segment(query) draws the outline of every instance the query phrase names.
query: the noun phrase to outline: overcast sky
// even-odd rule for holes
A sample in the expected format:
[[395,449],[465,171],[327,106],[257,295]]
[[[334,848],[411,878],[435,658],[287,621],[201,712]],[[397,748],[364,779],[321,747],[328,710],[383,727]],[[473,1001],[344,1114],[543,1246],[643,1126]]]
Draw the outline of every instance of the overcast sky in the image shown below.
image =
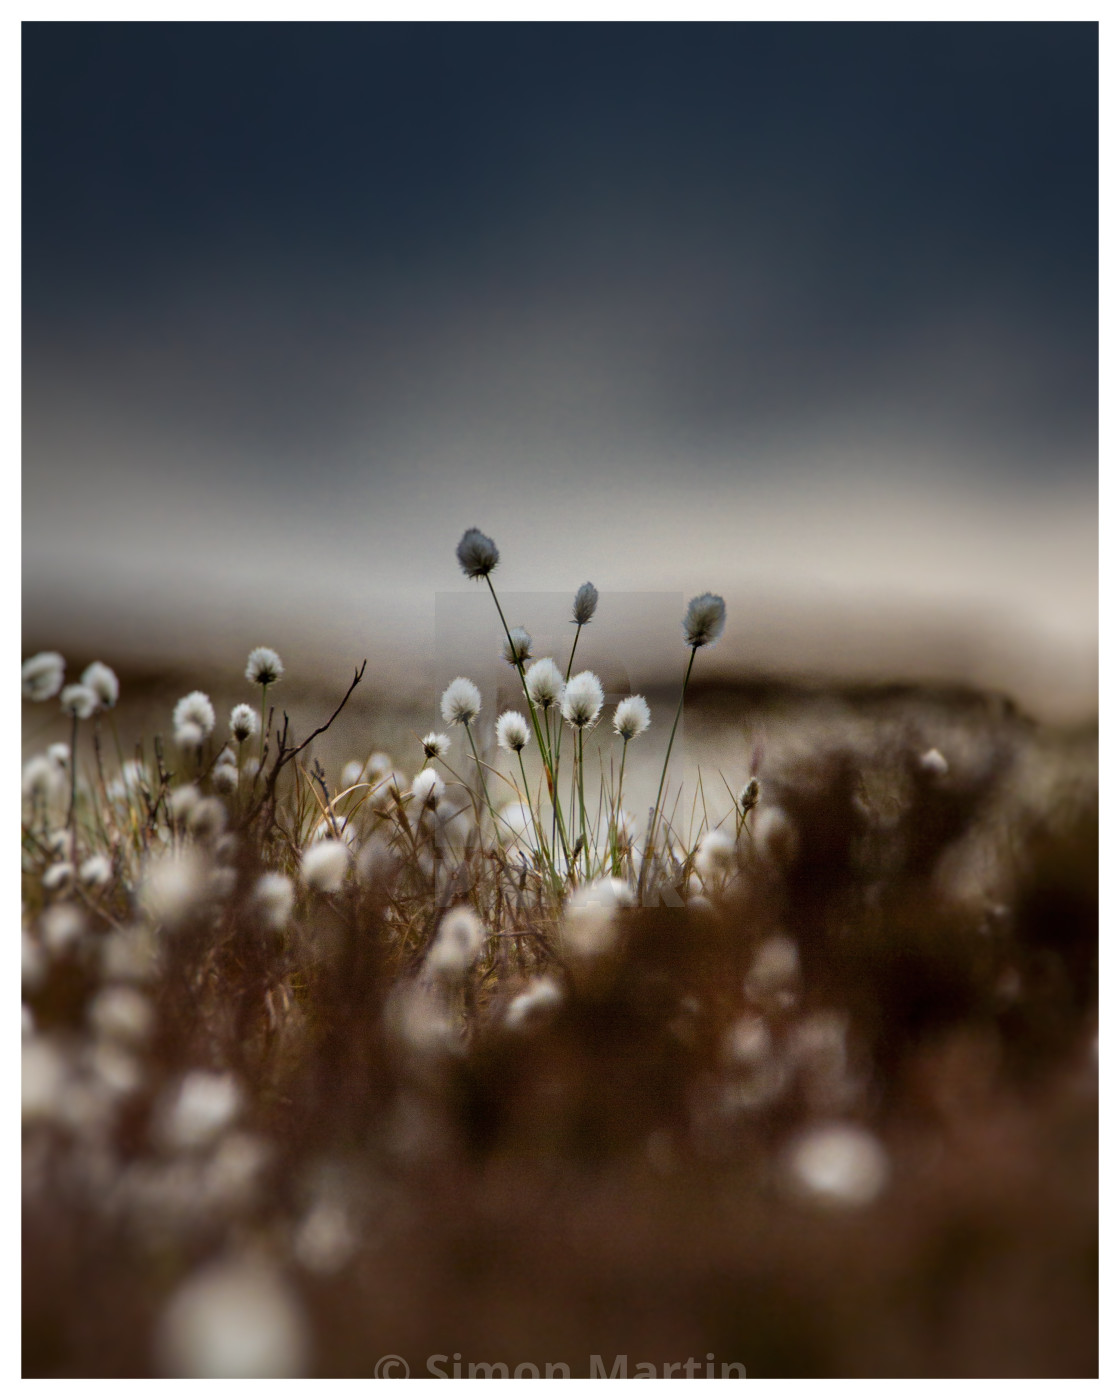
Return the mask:
[[1096,25],[190,25],[24,24],[24,618],[37,643],[73,616],[138,644],[177,606],[187,633],[270,621],[321,634],[363,618],[375,638],[416,601],[457,586],[451,550],[465,524],[500,535],[509,587],[564,590],[590,576],[611,589],[723,590],[755,624],[739,632],[735,654],[797,667],[813,637],[793,621],[808,614],[848,627],[825,666],[907,613],[938,627],[1046,643],[1090,685],[1095,641],[1097,414],[1097,36]]

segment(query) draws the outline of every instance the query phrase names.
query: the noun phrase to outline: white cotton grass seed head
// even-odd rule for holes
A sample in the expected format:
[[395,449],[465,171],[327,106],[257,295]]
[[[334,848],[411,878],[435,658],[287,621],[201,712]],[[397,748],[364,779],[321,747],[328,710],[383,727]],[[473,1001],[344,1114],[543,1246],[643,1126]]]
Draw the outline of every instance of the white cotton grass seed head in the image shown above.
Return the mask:
[[920,757],[918,764],[920,771],[930,777],[937,778],[945,777],[949,771],[949,764],[939,749],[931,748]]
[[260,876],[253,888],[251,899],[252,906],[264,927],[273,931],[281,931],[287,924],[293,911],[295,900],[295,890],[292,880],[282,872],[270,871]]
[[499,563],[499,551],[494,541],[475,527],[466,530],[457,547],[456,553],[459,564],[466,576],[470,578],[486,577]]
[[723,632],[726,620],[726,606],[722,597],[709,593],[695,596],[690,602],[683,623],[686,644],[695,649],[715,642]]
[[504,660],[512,666],[522,665],[531,658],[532,650],[532,637],[524,627],[515,627],[510,630],[508,637],[502,642],[502,655]]
[[37,702],[53,698],[61,690],[65,673],[65,660],[58,652],[42,652],[26,660],[22,666],[22,698]]
[[707,883],[724,878],[735,869],[737,853],[735,838],[731,833],[719,829],[708,831],[701,840],[696,855],[696,868]]
[[242,1110],[243,1096],[239,1084],[231,1073],[195,1070],[187,1073],[165,1102],[159,1124],[160,1136],[164,1145],[175,1150],[190,1151],[207,1147],[236,1120]]
[[799,950],[795,941],[784,933],[775,933],[766,937],[759,946],[750,967],[744,986],[747,995],[753,998],[775,996],[794,991],[799,984],[801,967]]
[[79,869],[79,878],[83,884],[94,887],[101,887],[107,884],[112,875],[112,866],[110,860],[103,854],[94,854],[87,858],[81,865]]
[[580,625],[586,625],[591,621],[596,611],[599,599],[598,591],[592,583],[586,581],[576,592],[573,603],[573,623]]
[[858,1125],[838,1121],[820,1123],[804,1131],[789,1145],[784,1155],[787,1188],[795,1195],[824,1206],[850,1209],[868,1206],[881,1195],[889,1180],[890,1162],[885,1150],[876,1137]]
[[184,821],[201,798],[200,790],[193,784],[185,784],[172,791],[167,799],[172,818],[177,821]]
[[60,698],[61,708],[66,715],[81,720],[89,719],[99,707],[98,697],[92,689],[82,684],[72,684],[63,688]]
[[203,692],[196,690],[181,698],[174,707],[173,716],[173,725],[177,730],[188,724],[196,726],[206,736],[213,731],[216,720],[214,708],[208,696]]
[[424,768],[414,778],[412,784],[412,796],[422,807],[434,809],[442,798],[446,789],[445,782],[434,769]]
[[363,766],[359,760],[351,760],[344,765],[340,776],[340,788],[344,792],[354,787],[361,782]]
[[601,683],[594,673],[588,670],[574,675],[565,687],[562,708],[564,718],[575,730],[593,727],[602,709],[604,694]]
[[619,909],[633,906],[636,901],[634,892],[628,884],[617,878],[605,877],[577,887],[568,898],[560,928],[560,944],[562,953],[569,962],[592,960],[611,951],[617,941],[619,930],[615,915]]
[[449,725],[457,723],[467,725],[473,722],[480,712],[482,703],[480,691],[476,685],[465,677],[457,677],[447,687],[441,699],[441,712],[444,722]]
[[227,814],[224,804],[216,798],[210,797],[201,799],[193,805],[188,817],[188,826],[193,836],[204,842],[216,840],[226,828]]
[[497,814],[500,839],[513,850],[531,851],[534,843],[534,812],[531,806],[521,800],[515,800],[503,805]]
[[61,796],[65,788],[64,775],[59,766],[47,755],[37,755],[29,760],[24,766],[22,776],[22,792],[25,797],[33,801],[47,801],[53,796]]
[[205,732],[199,725],[191,721],[187,721],[175,727],[173,736],[176,744],[181,751],[188,752],[200,747],[205,741]]
[[542,1018],[563,1001],[563,993],[557,982],[550,977],[537,977],[522,991],[513,997],[506,1009],[504,1023],[507,1028],[518,1029]]
[[95,661],[85,668],[81,676],[81,682],[97,694],[99,705],[103,708],[113,708],[119,699],[119,679],[110,667],[99,661]]
[[56,742],[49,745],[47,751],[47,756],[62,769],[68,770],[70,761],[70,747],[68,743],[62,742]]
[[387,754],[379,751],[371,753],[362,769],[362,781],[377,786],[393,772],[393,759]]
[[754,848],[760,857],[770,865],[781,868],[788,867],[796,860],[800,845],[797,829],[792,820],[782,808],[777,806],[767,806],[759,811],[754,820],[753,835]]
[[650,709],[644,697],[640,695],[633,695],[621,700],[616,708],[613,720],[613,727],[617,735],[627,741],[643,733],[649,728],[651,720]]
[[259,732],[260,720],[257,712],[251,705],[240,703],[233,707],[230,717],[229,726],[231,737],[240,744]]
[[155,1338],[157,1369],[167,1377],[187,1379],[282,1379],[303,1377],[309,1366],[311,1350],[309,1325],[299,1300],[272,1266],[250,1260],[235,1260],[205,1266],[190,1276],[172,1296],[160,1317]]
[[565,684],[563,676],[556,664],[551,658],[542,658],[532,664],[526,673],[525,682],[528,695],[532,703],[539,709],[546,710],[561,703],[564,694]]
[[350,863],[350,850],[347,844],[337,839],[328,839],[315,842],[303,854],[301,865],[302,879],[309,889],[322,893],[333,893],[341,889]]
[[94,1033],[99,1037],[128,1044],[139,1044],[147,1039],[155,1025],[155,1013],[151,1001],[135,988],[122,985],[113,985],[101,989],[91,1002],[87,1014]]
[[42,887],[45,892],[54,893],[69,886],[74,877],[74,866],[68,862],[58,862],[48,867],[42,877]]
[[519,712],[511,710],[502,714],[496,722],[496,736],[499,747],[509,752],[519,754],[528,745],[530,734],[528,723]]
[[188,848],[154,857],[147,862],[144,868],[139,889],[140,906],[151,921],[165,927],[174,928],[188,921],[204,901],[207,893],[205,864],[195,851]]
[[256,685],[267,686],[274,684],[282,677],[284,668],[278,653],[272,648],[261,646],[253,649],[248,657],[245,675],[247,680]]
[[227,763],[218,763],[211,773],[211,783],[216,792],[227,795],[235,791],[238,786],[239,778],[238,770],[235,765]]
[[445,734],[432,731],[421,740],[424,755],[426,759],[444,758],[450,747],[450,738]]
[[427,957],[429,972],[448,980],[456,980],[464,976],[478,959],[485,940],[485,928],[472,908],[464,905],[452,909],[444,916]]

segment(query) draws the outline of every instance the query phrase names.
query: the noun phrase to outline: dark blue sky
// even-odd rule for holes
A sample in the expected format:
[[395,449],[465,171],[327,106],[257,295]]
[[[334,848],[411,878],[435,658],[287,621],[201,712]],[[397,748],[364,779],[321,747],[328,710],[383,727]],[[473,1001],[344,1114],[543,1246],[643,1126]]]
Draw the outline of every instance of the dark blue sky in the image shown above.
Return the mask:
[[[450,550],[468,523],[525,546],[502,551],[510,588],[566,590],[590,575],[604,588],[734,592],[784,640],[795,603],[843,657],[867,635],[869,606],[930,607],[998,639],[1020,627],[1024,657],[1038,655],[1034,628],[1075,638],[1085,675],[1093,662],[1097,451],[1097,27],[1093,24],[197,24],[23,24],[24,572],[26,605],[49,631],[80,592],[87,626],[147,607],[155,632],[178,600],[304,616],[317,633],[330,606],[372,627],[390,590],[413,588],[416,605],[455,581]],[[847,598],[855,633],[820,619]],[[763,644],[762,621],[739,640],[750,654]]]
[[[1085,435],[1094,432],[1097,283],[1097,36],[1094,24],[318,25],[38,24],[23,26],[25,314],[31,344],[81,315],[125,316],[190,274],[261,278],[259,296],[284,298],[286,281],[363,274],[362,316],[413,284],[501,301],[504,286],[546,303],[580,285],[623,284],[651,306],[668,342],[676,324],[704,318],[677,382],[682,412],[711,419],[771,416],[843,395],[861,358],[877,362],[929,307],[973,297],[1046,346],[1048,374],[978,411],[978,430],[998,436],[1001,414],[1026,413],[1035,432]],[[781,314],[766,311],[765,354],[758,347],[759,245],[780,261]],[[346,329],[347,305],[328,293],[316,336]],[[706,295],[711,258],[722,267],[721,295]]]

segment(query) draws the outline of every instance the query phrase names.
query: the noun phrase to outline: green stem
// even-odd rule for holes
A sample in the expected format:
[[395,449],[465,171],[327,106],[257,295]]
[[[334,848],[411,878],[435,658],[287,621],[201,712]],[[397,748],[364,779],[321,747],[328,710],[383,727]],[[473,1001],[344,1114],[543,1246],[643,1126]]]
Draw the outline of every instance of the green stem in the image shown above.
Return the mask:
[[643,853],[638,893],[639,901],[641,901],[650,850],[655,841],[662,798],[669,760],[676,732],[683,709],[685,695],[697,649],[693,646],[685,673],[679,703],[670,734],[656,798],[653,810],[646,848]]
[[587,838],[584,787],[584,760],[583,727],[578,728],[578,782],[581,834],[583,845],[584,862],[586,875],[590,879],[590,858]]
[[265,738],[265,711],[268,686],[266,683],[262,685],[262,694],[260,716],[260,733],[258,759],[258,775],[259,777],[260,768],[263,764],[263,753]]
[[576,648],[582,628],[582,624],[577,624],[577,629],[570,655],[565,678],[566,683],[570,678]]
[[493,821],[496,839],[501,843],[502,839],[497,817],[489,798],[487,785],[481,763],[469,724],[464,725],[477,768],[482,795]]
[[629,740],[624,737],[623,742],[623,751],[620,766],[618,786],[618,795],[611,823],[611,843],[612,875],[618,876],[618,861],[617,854],[619,813],[622,809],[624,772]]
[[67,821],[67,826],[70,832],[71,844],[70,858],[73,862],[76,857],[76,793],[78,718],[76,712],[72,717],[72,727],[70,753],[71,779],[70,803]]
[[[548,750],[545,745],[534,707],[528,693],[523,664],[518,660],[515,664],[520,679],[541,758],[548,774],[549,782],[555,793],[555,778],[550,761]],[[486,582],[496,607],[510,647],[511,656],[516,654],[509,628],[489,575],[485,575]],[[568,858],[568,847],[562,817],[560,821],[560,835],[566,858]]]

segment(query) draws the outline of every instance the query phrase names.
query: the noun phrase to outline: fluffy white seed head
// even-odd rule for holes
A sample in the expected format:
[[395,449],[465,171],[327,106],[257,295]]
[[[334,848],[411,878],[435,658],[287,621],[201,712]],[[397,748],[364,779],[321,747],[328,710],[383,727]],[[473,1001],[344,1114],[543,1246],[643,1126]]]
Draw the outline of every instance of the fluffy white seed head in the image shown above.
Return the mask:
[[47,756],[63,770],[68,770],[71,756],[69,744],[64,742],[55,742],[48,746]]
[[890,1174],[890,1160],[878,1139],[865,1129],[849,1122],[821,1123],[800,1134],[789,1147],[785,1155],[787,1185],[794,1193],[823,1205],[841,1208],[856,1208],[870,1204],[885,1190]]
[[205,693],[196,690],[185,696],[177,702],[173,712],[173,724],[176,730],[180,729],[189,724],[196,726],[204,736],[209,735],[214,728],[216,718],[214,708],[209,698]]
[[534,841],[534,811],[527,803],[515,800],[503,805],[497,814],[500,839],[513,850],[531,851]]
[[262,646],[253,649],[249,654],[245,675],[251,683],[264,686],[274,684],[281,678],[284,668],[278,653],[271,648]]
[[195,1070],[186,1074],[173,1094],[165,1104],[161,1124],[161,1137],[166,1145],[174,1149],[187,1151],[206,1147],[237,1119],[242,1107],[243,1098],[240,1086],[232,1074]]
[[173,737],[176,744],[183,752],[188,752],[201,746],[205,740],[205,733],[199,725],[191,721],[187,721],[175,727]]
[[940,778],[946,776],[949,771],[949,765],[941,751],[936,748],[931,748],[923,754],[919,760],[919,769],[925,774],[934,778]]
[[442,920],[427,958],[428,967],[431,972],[449,980],[456,980],[466,974],[481,952],[485,938],[485,930],[477,915],[467,906],[459,906],[448,912]]
[[512,666],[523,664],[531,658],[532,650],[532,637],[524,627],[515,627],[510,630],[508,637],[502,642],[502,655],[504,660]]
[[607,877],[576,887],[568,900],[560,928],[561,948],[567,960],[581,962],[604,955],[614,947],[618,937],[617,910],[635,905],[635,895],[630,886],[620,879]]
[[304,852],[301,864],[302,878],[309,889],[326,893],[338,891],[341,887],[349,866],[350,852],[348,845],[342,841],[334,839],[317,841]]
[[785,934],[775,933],[765,938],[760,945],[753,959],[744,984],[745,991],[753,998],[776,996],[796,991],[800,977],[800,955],[796,942]]
[[171,792],[168,799],[168,803],[172,817],[175,821],[181,821],[186,819],[193,808],[201,799],[201,794],[198,788],[193,784],[184,784]]
[[42,652],[28,659],[22,664],[22,696],[30,701],[43,701],[54,697],[62,687],[65,671],[65,660],[58,652]]
[[563,998],[562,990],[555,980],[547,976],[534,979],[526,988],[511,1000],[505,1012],[504,1023],[508,1028],[519,1028],[542,1017],[562,1002]]
[[583,671],[572,677],[565,687],[562,708],[563,717],[574,729],[583,729],[593,726],[599,717],[604,699],[603,688],[597,676],[592,671]]
[[465,532],[456,549],[457,558],[464,573],[470,578],[486,577],[499,563],[499,551],[494,541],[476,528],[472,527]]
[[643,696],[633,695],[619,702],[614,714],[613,725],[616,734],[627,741],[643,733],[649,728],[651,719],[649,706]]
[[449,725],[456,723],[466,725],[472,723],[481,710],[482,699],[478,687],[466,677],[457,677],[448,686],[441,699],[441,712],[444,722]]
[[73,948],[83,937],[87,928],[86,917],[81,907],[74,903],[66,902],[52,906],[44,912],[41,923],[43,947],[52,955],[60,955]]
[[291,915],[295,899],[295,891],[291,879],[281,872],[267,872],[258,879],[253,889],[252,904],[262,923],[268,929],[279,931],[285,927]]
[[259,732],[260,723],[257,711],[248,704],[240,703],[233,708],[230,716],[229,727],[232,738],[240,744]]
[[370,754],[362,770],[362,781],[377,786],[393,772],[393,759],[387,754],[379,751]]
[[709,593],[695,596],[690,602],[683,622],[686,644],[695,649],[715,642],[721,636],[726,620],[726,606],[722,597]]
[[704,835],[697,850],[696,867],[707,883],[733,872],[736,862],[736,843],[733,835],[723,830],[711,830]]
[[22,789],[24,796],[33,801],[43,801],[62,794],[65,788],[63,771],[49,756],[39,755],[28,760],[23,769],[22,780]]
[[81,676],[81,682],[92,690],[97,695],[100,706],[104,708],[113,708],[119,698],[119,679],[111,668],[98,660],[86,667]]
[[597,607],[599,598],[598,591],[592,583],[586,582],[577,590],[573,603],[573,622],[580,625],[585,625],[590,622],[594,615]]
[[91,1026],[97,1036],[128,1044],[141,1043],[150,1035],[155,1022],[154,1009],[150,1000],[135,988],[114,984],[101,990],[91,1002],[88,1013]]
[[278,1379],[305,1375],[311,1354],[308,1323],[299,1302],[279,1276],[262,1263],[234,1261],[210,1265],[193,1274],[172,1296],[161,1316],[156,1335],[156,1353],[161,1372],[168,1377],[191,1379]]
[[445,782],[434,769],[424,768],[414,778],[412,784],[412,797],[419,802],[422,807],[434,809],[442,798],[446,789]]
[[450,738],[445,734],[432,731],[421,740],[424,754],[426,759],[442,758],[448,751],[450,747]]
[[74,867],[69,861],[55,863],[48,867],[42,878],[42,886],[45,891],[53,893],[66,887],[72,882],[74,875]]
[[778,867],[789,867],[796,859],[800,844],[797,828],[782,807],[768,806],[760,811],[754,819],[754,846],[761,858]]
[[211,773],[211,782],[215,791],[224,794],[230,794],[237,788],[239,779],[238,770],[235,765],[227,763],[218,763]]
[[225,828],[227,816],[224,804],[216,798],[210,797],[201,799],[194,804],[189,813],[188,823],[191,832],[199,841],[212,841],[221,835]]
[[206,897],[205,865],[195,851],[187,849],[155,857],[145,868],[139,891],[141,906],[154,923],[169,927],[174,927],[188,920]]
[[564,678],[556,664],[551,658],[542,658],[532,664],[526,673],[525,680],[527,692],[532,703],[543,711],[562,703],[565,687]]
[[96,887],[104,886],[109,881],[112,871],[111,862],[104,854],[94,854],[87,858],[81,865],[79,871],[79,877],[84,884]]
[[70,684],[63,689],[60,698],[61,708],[66,715],[82,720],[89,718],[100,706],[96,693],[84,684]]
[[496,735],[499,746],[508,752],[519,753],[525,748],[529,741],[530,733],[528,723],[519,712],[511,710],[502,714],[496,722]]

